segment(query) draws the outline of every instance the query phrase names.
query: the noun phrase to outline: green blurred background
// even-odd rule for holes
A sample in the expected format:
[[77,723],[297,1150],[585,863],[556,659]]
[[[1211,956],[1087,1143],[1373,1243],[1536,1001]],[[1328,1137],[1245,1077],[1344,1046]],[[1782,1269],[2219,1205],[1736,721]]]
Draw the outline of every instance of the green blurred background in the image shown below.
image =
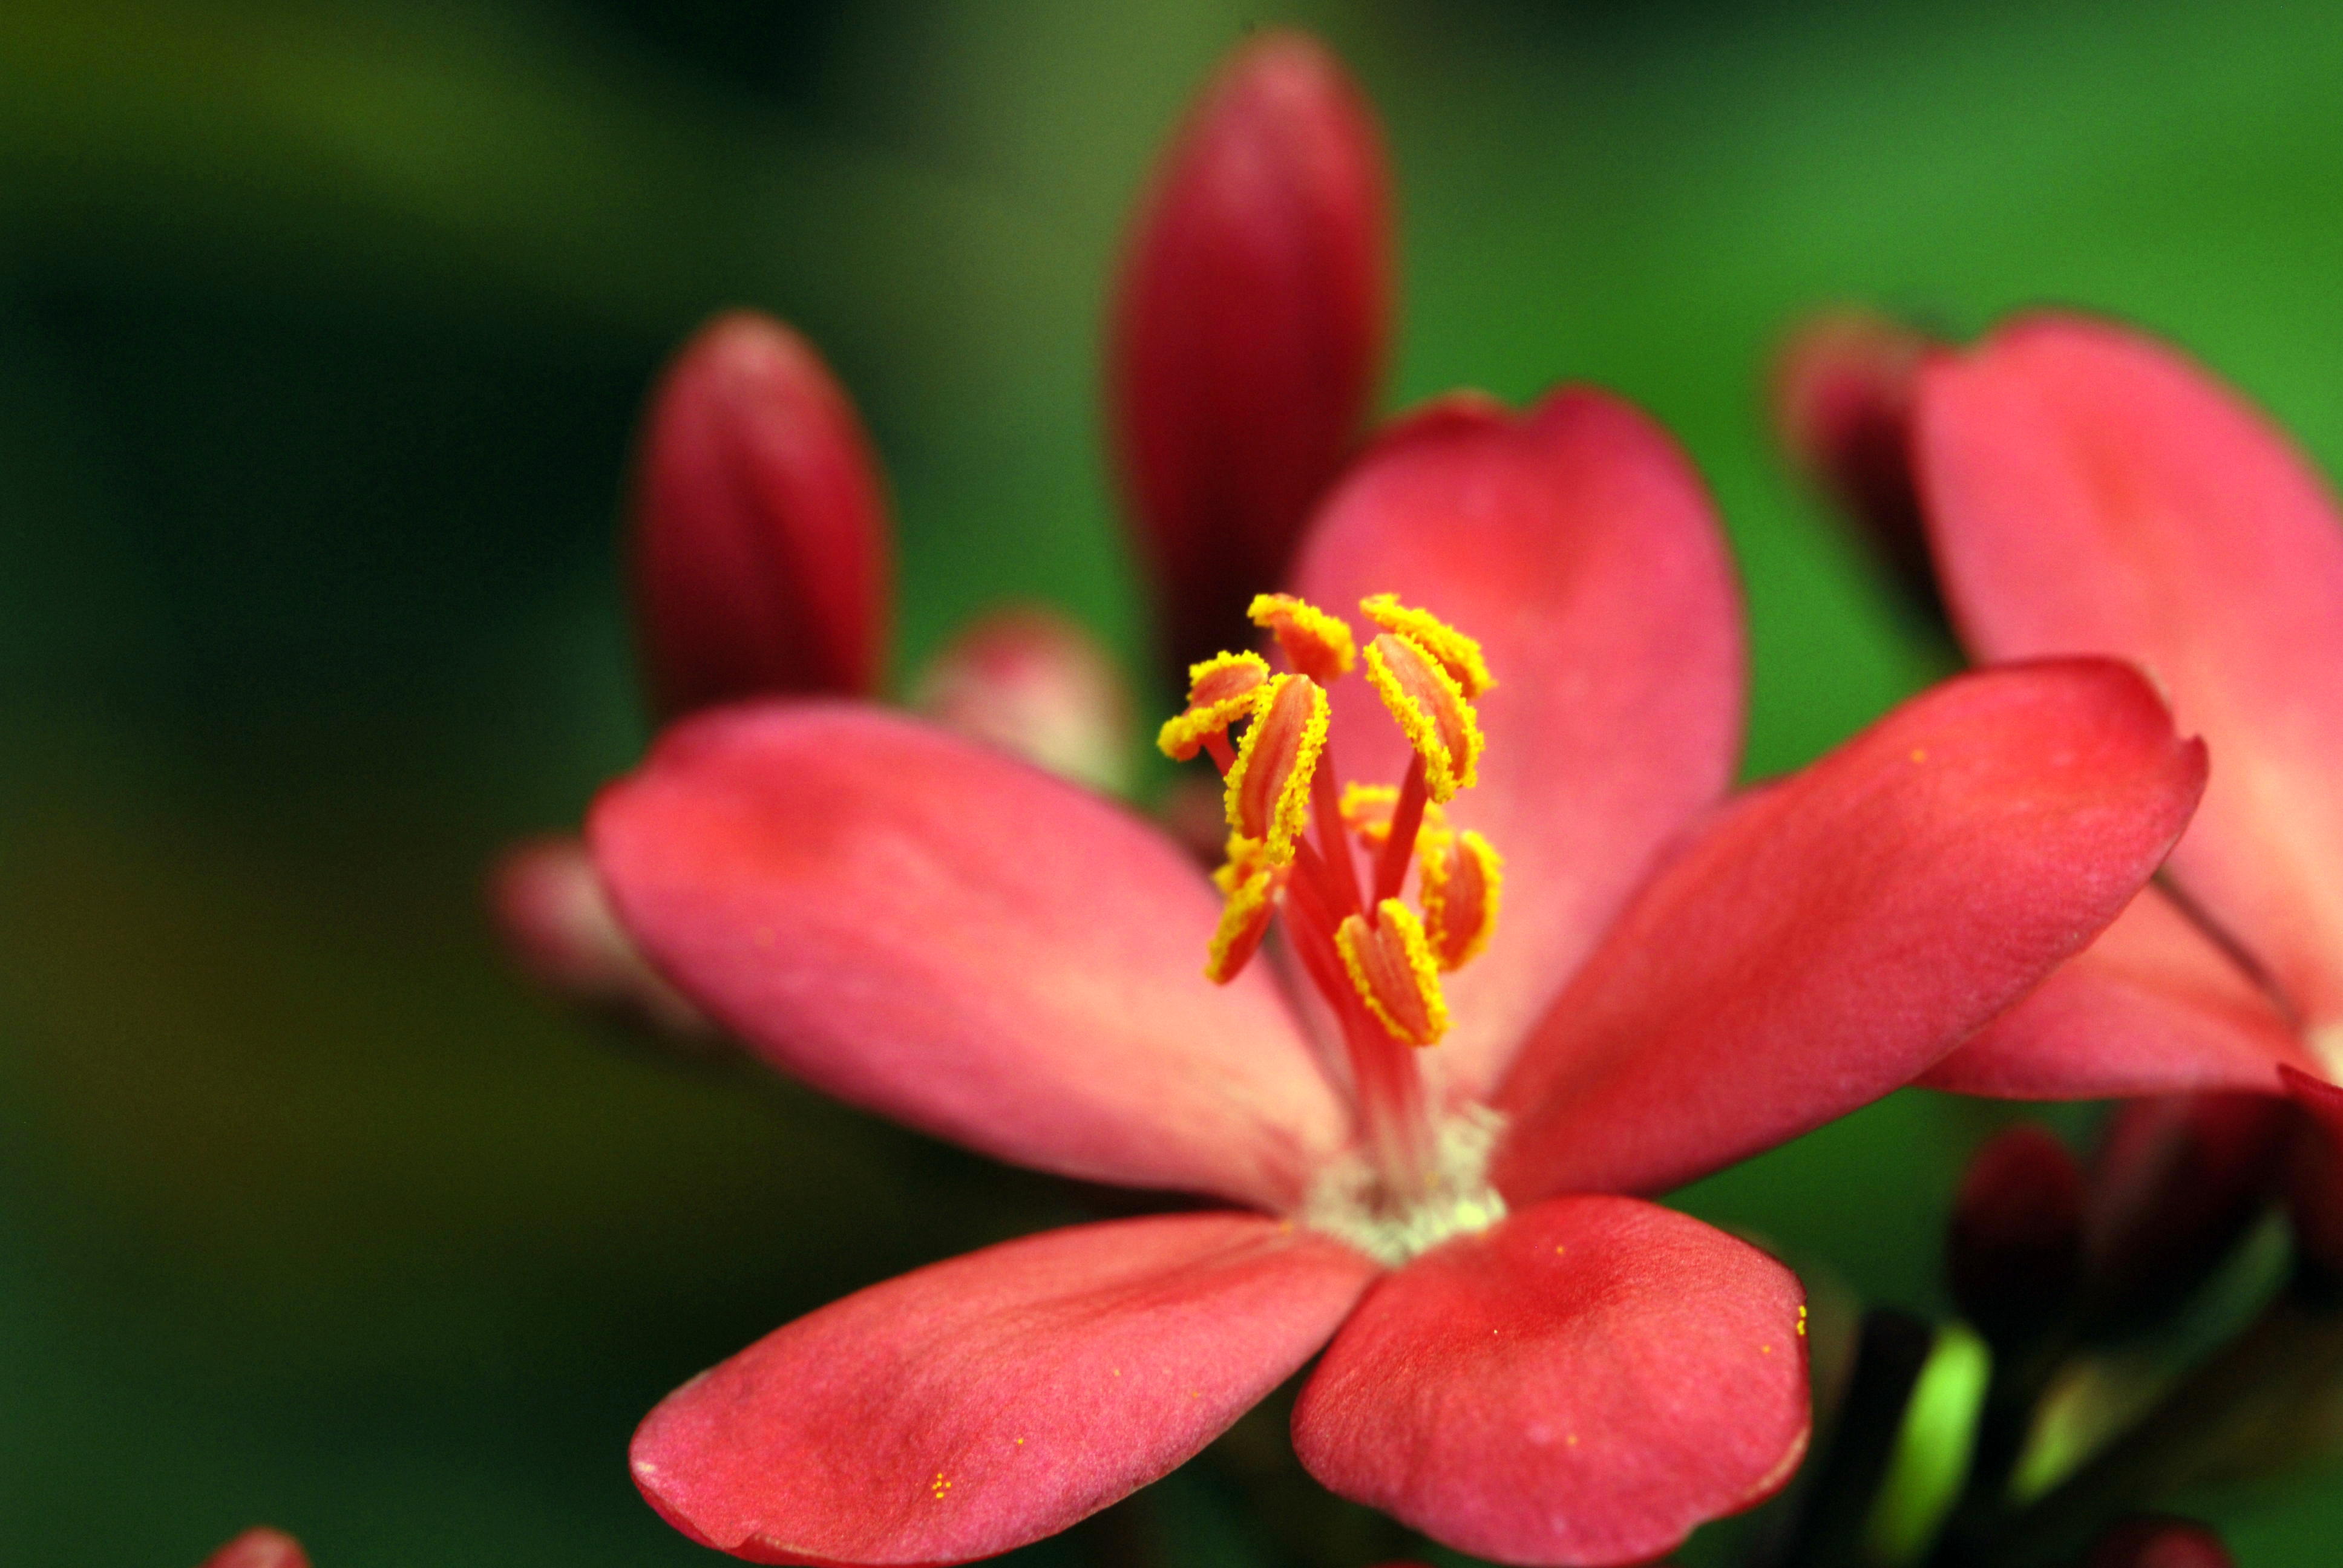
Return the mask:
[[[0,9],[0,1562],[176,1567],[260,1519],[300,1533],[323,1567],[709,1563],[639,1504],[622,1465],[631,1424],[671,1384],[790,1316],[882,1275],[1054,1219],[1059,1196],[790,1089],[634,1056],[529,997],[500,966],[478,906],[480,867],[510,837],[567,823],[643,743],[613,553],[615,499],[637,402],[662,354],[715,308],[752,303],[805,327],[860,397],[892,472],[903,535],[902,670],[973,611],[1011,595],[1058,601],[1131,657],[1144,641],[1100,454],[1097,322],[1121,222],[1152,151],[1197,80],[1249,25],[1296,20],[1332,40],[1383,110],[1402,186],[1404,312],[1390,405],[1466,383],[1519,400],[1565,377],[1617,387],[1673,426],[1715,487],[1745,568],[1755,652],[1751,772],[1796,765],[1928,678],[1943,660],[1769,456],[1757,388],[1779,331],[1815,303],[1863,297],[1963,332],[2044,298],[2117,311],[2174,336],[2268,403],[2332,468],[2343,452],[2343,26],[2323,5],[2016,0],[1969,5],[1382,0],[1353,5],[921,3],[735,6],[715,0],[198,5],[9,0]],[[1911,1094],[1702,1187],[1686,1201],[1885,1301],[1940,1309],[1933,1244],[1956,1162],[1999,1113]],[[1040,1550],[1036,1560],[1271,1561],[1272,1546],[1210,1475],[1175,1480],[1139,1522]],[[2321,1481],[2216,1500],[2247,1565],[2331,1563],[2343,1497]]]

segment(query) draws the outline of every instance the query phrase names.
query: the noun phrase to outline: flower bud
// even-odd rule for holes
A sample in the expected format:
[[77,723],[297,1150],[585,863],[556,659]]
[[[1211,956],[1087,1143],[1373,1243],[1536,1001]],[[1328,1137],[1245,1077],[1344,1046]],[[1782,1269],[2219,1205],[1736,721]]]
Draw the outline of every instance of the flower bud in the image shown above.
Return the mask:
[[1153,569],[1164,649],[1175,675],[1192,662],[1252,640],[1244,615],[1252,594],[1280,586],[1301,528],[1363,430],[1383,357],[1389,309],[1388,176],[1373,114],[1336,60],[1311,37],[1271,31],[1240,47],[1202,96],[1161,159],[1131,231],[1113,310],[1110,400],[1121,475],[1143,554]]
[[2084,1568],[2233,1568],[2233,1560],[2211,1528],[2190,1522],[2168,1517],[2143,1516],[2121,1522],[2101,1537],[2086,1560]]
[[1830,498],[1916,603],[1941,621],[1944,613],[1930,559],[1909,447],[1917,371],[1933,340],[1872,310],[1845,309],[1818,316],[1800,327],[1779,353],[1773,379],[1773,410],[1778,441],[1797,467]]
[[672,1040],[713,1050],[717,1031],[701,1013],[655,973],[622,929],[599,883],[584,844],[574,838],[548,837],[518,843],[504,854],[490,873],[488,890],[491,914],[509,957],[539,988],[554,997]]
[[1983,1146],[1970,1162],[1958,1191],[1948,1239],[1948,1273],[1951,1291],[1963,1313],[1992,1344],[2006,1348],[2044,1330],[2067,1308],[2079,1276],[2082,1250],[2084,1185],[2080,1164],[2061,1141],[2039,1125],[2023,1124],[2009,1128]]
[[1129,789],[1134,740],[1133,703],[1116,663],[1084,628],[1054,612],[1035,607],[1018,607],[987,615],[962,630],[924,668],[913,685],[911,706],[949,728],[1013,752],[1066,778],[1113,793]]
[[679,352],[653,396],[644,421],[633,486],[632,578],[641,656],[655,711],[663,721],[704,705],[762,694],[801,692],[870,693],[880,678],[890,611],[891,541],[881,478],[855,409],[813,348],[790,328],[760,315],[738,311],[712,320]]
[[2176,1307],[2219,1267],[2276,1194],[2291,1111],[2286,1101],[2264,1095],[2207,1092],[2124,1101],[2111,1117],[2087,1180],[2085,1205],[2085,1264],[2091,1320],[2096,1330],[2119,1333],[2145,1325]]
[[2288,1192],[2298,1252],[2304,1263],[2319,1273],[2329,1285],[2343,1284],[2343,1089],[2288,1067],[2281,1067],[2280,1071],[2296,1104],[2308,1113],[2294,1141],[2288,1175]]
[[262,1527],[249,1530],[227,1543],[204,1563],[200,1568],[309,1568],[309,1559],[297,1540],[277,1530]]

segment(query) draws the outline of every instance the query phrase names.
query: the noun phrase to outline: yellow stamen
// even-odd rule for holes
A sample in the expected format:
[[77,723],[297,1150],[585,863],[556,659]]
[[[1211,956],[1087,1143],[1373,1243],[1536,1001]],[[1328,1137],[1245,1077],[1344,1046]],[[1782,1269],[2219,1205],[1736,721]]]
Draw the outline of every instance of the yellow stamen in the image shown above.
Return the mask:
[[1283,594],[1259,594],[1252,600],[1247,616],[1255,625],[1272,631],[1285,654],[1297,670],[1325,685],[1351,671],[1356,655],[1353,633],[1347,623],[1294,596]]
[[1402,606],[1394,594],[1373,595],[1361,601],[1362,611],[1385,631],[1403,637],[1418,645],[1443,667],[1458,684],[1466,699],[1476,699],[1496,684],[1488,668],[1477,640],[1461,632],[1423,609]]
[[1226,842],[1224,863],[1212,873],[1212,879],[1225,898],[1233,896],[1239,886],[1256,873],[1271,867],[1262,840],[1232,832]]
[[1204,975],[1215,984],[1226,984],[1241,972],[1261,944],[1275,909],[1274,894],[1281,874],[1265,867],[1234,883],[1210,945]]
[[[1387,841],[1400,793],[1396,786],[1369,785],[1353,782],[1345,786],[1338,804],[1345,827],[1370,849],[1379,849]],[[1444,813],[1440,806],[1427,802],[1421,820],[1423,832],[1438,831],[1444,824]]]
[[1269,864],[1282,866],[1292,859],[1294,843],[1306,828],[1312,776],[1327,738],[1330,712],[1325,692],[1306,676],[1277,675],[1258,693],[1252,720],[1226,780],[1225,803],[1228,824],[1238,834],[1261,840]]
[[1425,759],[1427,789],[1433,801],[1444,804],[1461,789],[1474,785],[1482,740],[1475,714],[1458,682],[1437,659],[1410,638],[1387,632],[1371,641],[1365,651],[1366,675],[1418,754]]
[[1442,970],[1453,971],[1483,951],[1495,926],[1502,890],[1502,859],[1480,832],[1467,829],[1461,834],[1428,833],[1421,842],[1422,899],[1427,940]]
[[1183,761],[1194,757],[1209,735],[1220,733],[1252,711],[1257,695],[1271,678],[1267,661],[1252,652],[1223,653],[1190,666],[1190,696],[1187,709],[1161,726],[1157,744],[1166,756]]
[[1449,1020],[1434,959],[1414,914],[1396,899],[1383,900],[1377,909],[1378,924],[1371,929],[1359,915],[1346,915],[1335,933],[1337,950],[1358,995],[1393,1037],[1416,1046],[1431,1046],[1447,1030]]

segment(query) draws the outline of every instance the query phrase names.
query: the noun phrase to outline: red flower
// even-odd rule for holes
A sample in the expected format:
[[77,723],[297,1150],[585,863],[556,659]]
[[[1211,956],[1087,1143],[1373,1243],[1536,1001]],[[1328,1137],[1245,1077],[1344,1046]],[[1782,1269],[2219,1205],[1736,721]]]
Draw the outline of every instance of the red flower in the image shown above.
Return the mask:
[[1935,358],[1920,375],[1914,454],[1947,602],[1969,650],[1988,660],[2094,651],[2135,660],[2167,692],[2177,722],[2208,742],[2213,766],[2203,805],[2167,867],[2176,897],[2147,890],[2097,944],[1931,1076],[1941,1087],[2019,1098],[2094,1098],[2221,1088],[2280,1093],[2279,1069],[2328,1079],[2343,1068],[2343,538],[2332,496],[2283,435],[2234,394],[2167,348],[2113,325],[2058,315],[2012,323],[1970,353]]
[[[1388,631],[1369,660],[1418,749],[1301,605],[1267,603],[1296,665],[1252,700],[1226,910],[1184,853],[1144,821],[1060,779],[880,709],[843,702],[747,704],[688,719],[596,804],[589,830],[598,866],[627,925],[661,970],[769,1061],[848,1100],[1001,1158],[1081,1179],[1219,1196],[1240,1207],[1085,1225],[1003,1244],[869,1289],[784,1328],[669,1396],[637,1433],[633,1467],[646,1496],[694,1539],[768,1563],[948,1563],[990,1554],[1062,1528],[1176,1466],[1322,1349],[1294,1416],[1297,1451],[1322,1481],[1462,1549],[1517,1563],[1636,1563],[1779,1486],[1805,1450],[1808,1416],[1799,1285],[1757,1250],[1645,1200],[1868,1101],[1923,1070],[2113,919],[2178,835],[2202,779],[2202,749],[2179,740],[2147,684],[2117,664],[2073,659],[1964,677],[1916,699],[1805,771],[1721,806],[1738,739],[1744,658],[1727,558],[1697,479],[1652,425],[1599,393],[1564,391],[1519,419],[1478,400],[1443,403],[1386,434],[1330,500],[1305,545],[1296,585],[1313,606],[1370,608]],[[1332,785],[1403,779],[1386,843],[1406,836],[1410,800],[1451,795],[1437,830],[1503,850],[1503,918],[1480,956],[1494,889],[1452,879],[1370,920]],[[1269,960],[1241,965],[1252,896],[1281,904],[1284,941]],[[1492,687],[1448,628],[1477,633]]]

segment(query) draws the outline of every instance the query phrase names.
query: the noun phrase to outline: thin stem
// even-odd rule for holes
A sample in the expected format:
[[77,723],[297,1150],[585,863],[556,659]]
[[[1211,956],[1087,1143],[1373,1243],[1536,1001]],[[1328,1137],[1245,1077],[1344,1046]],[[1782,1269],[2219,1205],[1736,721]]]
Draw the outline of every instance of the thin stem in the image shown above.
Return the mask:
[[1223,778],[1233,769],[1235,761],[1235,755],[1224,731],[1212,731],[1203,736],[1203,743]]
[[1374,904],[1398,895],[1413,855],[1427,799],[1426,765],[1421,753],[1414,755],[1397,799],[1387,837],[1376,869]]
[[1336,891],[1342,896],[1346,911],[1367,913],[1360,901],[1357,872],[1341,813],[1331,745],[1322,749],[1312,779],[1312,805],[1322,855],[1332,874]]

